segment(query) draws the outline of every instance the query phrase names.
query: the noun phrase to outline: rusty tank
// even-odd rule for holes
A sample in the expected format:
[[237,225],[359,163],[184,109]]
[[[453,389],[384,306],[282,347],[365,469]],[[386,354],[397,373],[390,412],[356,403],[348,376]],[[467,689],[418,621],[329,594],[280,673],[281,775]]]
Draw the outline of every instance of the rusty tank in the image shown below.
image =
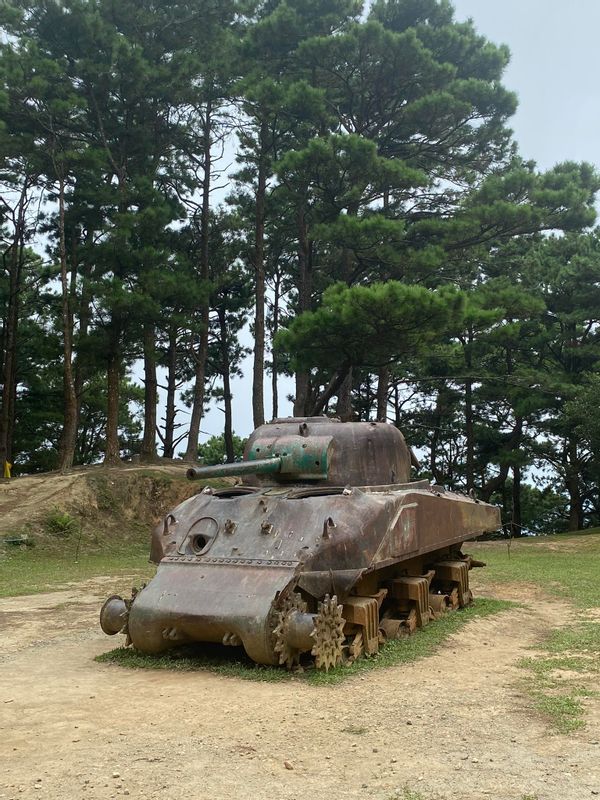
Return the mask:
[[324,670],[365,654],[375,654],[386,639],[406,635],[448,611],[470,604],[469,569],[482,565],[461,552],[463,542],[500,527],[499,508],[430,483],[410,480],[411,452],[398,428],[386,423],[340,421],[324,417],[277,419],[256,429],[248,441],[242,462],[188,470],[188,478],[197,480],[228,475],[240,476],[239,484],[217,489],[206,487],[168,513],[153,533],[150,558],[158,565],[155,577],[129,600],[114,595],[105,602],[100,617],[102,630],[110,635],[122,632],[136,649],[145,653],[159,653],[185,643],[210,642],[243,648],[255,663],[293,667],[309,659]]

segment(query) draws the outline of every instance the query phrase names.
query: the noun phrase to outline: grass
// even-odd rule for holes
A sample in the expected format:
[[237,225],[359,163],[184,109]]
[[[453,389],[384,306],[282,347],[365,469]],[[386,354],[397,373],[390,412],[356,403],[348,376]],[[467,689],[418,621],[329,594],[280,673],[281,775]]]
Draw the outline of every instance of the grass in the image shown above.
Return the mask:
[[553,631],[540,647],[544,654],[520,660],[520,666],[529,671],[529,679],[526,683],[526,687],[533,700],[535,709],[550,721],[555,730],[566,734],[584,727],[585,706],[581,699],[596,697],[600,694],[586,685],[597,681],[597,676],[600,672],[600,625],[592,622],[581,622],[573,629]]
[[469,545],[464,548],[476,557],[487,562],[489,569],[484,571],[484,581],[519,583],[535,583],[552,595],[571,601],[580,608],[600,607],[600,593],[598,589],[598,576],[600,564],[600,537],[586,532],[580,535],[570,535],[562,534],[549,537],[514,540],[508,548],[506,541]]
[[368,728],[361,726],[349,726],[341,730],[342,733],[347,733],[351,735],[356,735],[358,736],[366,734],[368,732]]
[[600,571],[600,529],[576,534],[565,534],[549,537],[513,541],[509,550],[505,543],[496,542],[492,544],[468,547],[476,556],[488,562],[487,579],[483,577],[483,582],[537,584],[549,594],[548,603],[553,596],[569,601],[576,606],[572,625],[567,628],[553,630],[536,648],[538,654],[521,660],[519,665],[527,672],[521,686],[529,695],[533,709],[547,720],[553,730],[566,735],[585,726],[586,699],[598,697],[597,685],[600,672],[600,623],[586,619],[584,611],[600,607],[600,593],[598,589],[598,575]]
[[424,796],[419,792],[412,790],[408,787],[404,787],[401,791],[401,793],[397,793],[393,796],[393,800],[426,800]]
[[137,543],[125,545],[98,552],[83,552],[75,560],[76,542],[73,541],[71,554],[51,554],[33,549],[19,549],[8,551],[0,561],[0,597],[18,596],[55,590],[74,582],[79,582],[98,576],[118,576],[123,574],[139,576],[140,581],[146,580],[154,574],[154,566],[148,563],[148,543]]
[[78,533],[80,529],[80,522],[67,512],[57,508],[55,508],[48,512],[43,520],[43,526],[48,533],[55,536],[63,538],[67,538],[72,535]]
[[146,655],[121,647],[98,656],[96,660],[102,663],[109,663],[131,668],[193,671],[204,670],[227,676],[260,681],[302,681],[318,686],[339,684],[347,678],[377,669],[409,663],[433,654],[448,638],[470,620],[499,612],[513,607],[517,604],[504,601],[483,598],[476,600],[470,607],[446,615],[410,637],[388,642],[376,656],[360,659],[349,665],[340,666],[326,673],[309,668],[304,672],[289,673],[280,668],[257,665],[236,650],[215,645],[186,647],[157,656]]

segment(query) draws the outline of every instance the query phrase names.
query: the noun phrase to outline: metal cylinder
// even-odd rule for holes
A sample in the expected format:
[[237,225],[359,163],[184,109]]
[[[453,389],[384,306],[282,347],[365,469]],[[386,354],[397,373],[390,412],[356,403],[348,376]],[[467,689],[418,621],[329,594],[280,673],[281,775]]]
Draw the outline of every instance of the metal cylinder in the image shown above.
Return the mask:
[[312,649],[314,642],[312,635],[315,625],[314,626],[315,615],[298,611],[291,613],[288,625],[287,644],[297,650],[304,652]]
[[209,478],[231,476],[237,476],[247,474],[267,474],[279,472],[281,468],[282,459],[277,457],[265,459],[260,459],[201,467],[192,467],[188,469],[186,475],[189,480],[200,480]]
[[451,604],[450,599],[448,595],[441,594],[437,594],[429,593],[429,605],[432,610],[437,613],[442,613],[446,612],[449,608]]
[[126,624],[128,615],[128,610],[125,601],[119,595],[113,595],[106,600],[100,612],[100,624],[103,631],[108,635],[114,635],[120,632]]

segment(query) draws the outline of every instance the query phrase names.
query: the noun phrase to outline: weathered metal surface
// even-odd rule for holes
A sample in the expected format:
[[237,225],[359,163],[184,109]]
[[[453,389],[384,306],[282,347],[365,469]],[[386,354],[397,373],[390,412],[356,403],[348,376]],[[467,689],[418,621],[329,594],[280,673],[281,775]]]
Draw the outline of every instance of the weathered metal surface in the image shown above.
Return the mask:
[[[283,452],[284,445],[296,441],[300,449],[311,447],[311,441],[330,440],[327,475],[316,481],[318,485],[341,486],[354,486],[398,483],[410,480],[411,454],[400,431],[393,426],[374,422],[344,423],[325,417],[278,419],[257,429],[250,437],[246,446],[244,459],[263,458],[265,454]],[[244,480],[250,485],[264,485],[270,480],[258,474]],[[301,482],[309,478],[298,475],[294,482]],[[289,481],[292,475],[283,478]]]
[[259,438],[251,448],[246,450],[246,460],[242,462],[188,469],[187,475],[189,479],[196,480],[233,475],[239,476],[250,475],[268,476],[278,481],[327,481],[329,466],[329,453],[332,442],[332,436],[312,436],[309,440],[300,435],[283,435],[265,441]]
[[[392,426],[376,423],[347,423],[312,418],[277,421],[257,429],[249,441],[244,460],[244,485],[218,491],[204,490],[169,513],[153,533],[151,557],[158,565],[156,577],[128,605],[125,623],[123,608],[113,597],[103,611],[104,631],[126,630],[135,647],[145,652],[160,652],[183,642],[204,641],[243,646],[251,658],[260,663],[297,665],[302,655],[312,653],[317,664],[328,670],[345,657],[377,652],[379,632],[408,631],[423,625],[450,603],[459,607],[469,602],[468,573],[471,562],[460,553],[461,543],[500,525],[498,508],[422,482],[409,483],[410,453],[400,433]],[[432,595],[450,599],[430,602]]]

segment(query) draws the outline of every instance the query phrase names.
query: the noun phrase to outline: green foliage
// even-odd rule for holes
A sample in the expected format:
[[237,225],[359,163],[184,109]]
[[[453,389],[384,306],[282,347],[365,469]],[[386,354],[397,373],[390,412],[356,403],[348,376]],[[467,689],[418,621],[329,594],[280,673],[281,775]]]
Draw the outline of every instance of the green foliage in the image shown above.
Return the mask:
[[[566,494],[557,492],[550,486],[545,486],[541,489],[524,483],[520,488],[521,510],[521,525],[526,534],[547,534],[558,533],[566,531],[568,527],[568,498]],[[506,519],[510,519],[511,510],[510,505],[510,500],[512,493],[512,481],[509,477],[502,492],[492,495],[491,502],[503,506]]]
[[[206,442],[199,445],[198,450],[198,459],[207,466],[217,464],[226,463],[226,455],[225,438],[223,434],[211,436]],[[233,434],[233,440],[235,457],[235,461],[241,460],[243,455],[245,445],[247,440]]]
[[279,334],[277,346],[291,354],[293,366],[334,368],[340,364],[363,367],[377,367],[404,356],[415,354],[456,326],[462,316],[464,301],[462,294],[447,286],[435,291],[392,281],[364,286],[348,287],[341,283],[331,286],[324,292],[321,306],[315,312],[306,312],[291,323],[288,330]]
[[[46,471],[57,465],[73,383],[78,424],[75,464],[137,454],[144,429],[144,457],[155,455],[156,366],[167,371],[168,408],[160,435],[169,458],[187,433],[176,419],[182,397],[200,416],[212,402],[223,408],[228,457],[232,458],[232,378],[240,374],[248,349],[240,338],[249,322],[256,345],[253,402],[256,420],[262,417],[265,372],[272,371],[275,408],[278,374],[297,372],[296,413],[330,412],[352,381],[347,418],[371,419],[383,414],[405,429],[422,457],[427,477],[502,503],[506,526],[542,531],[600,522],[598,379],[599,235],[592,230],[599,177],[591,165],[567,162],[543,172],[520,156],[509,127],[517,97],[502,84],[510,53],[479,34],[471,22],[458,22],[450,0],[333,0],[152,4],[137,0],[54,3],[7,1],[0,6],[0,118],[2,262],[0,273],[0,449],[21,473]],[[210,197],[226,178],[222,154],[235,150],[236,165],[227,211],[215,208]],[[131,384],[134,366],[143,359],[146,393]]]
[[45,515],[43,523],[43,527],[50,535],[62,538],[67,538],[73,534],[78,532],[80,527],[78,520],[73,517],[66,511],[55,508]]
[[565,404],[565,420],[567,424],[573,427],[583,446],[591,453],[590,466],[591,471],[596,477],[600,476],[600,415],[600,373],[588,373],[583,375],[581,384],[574,387],[572,398]]

